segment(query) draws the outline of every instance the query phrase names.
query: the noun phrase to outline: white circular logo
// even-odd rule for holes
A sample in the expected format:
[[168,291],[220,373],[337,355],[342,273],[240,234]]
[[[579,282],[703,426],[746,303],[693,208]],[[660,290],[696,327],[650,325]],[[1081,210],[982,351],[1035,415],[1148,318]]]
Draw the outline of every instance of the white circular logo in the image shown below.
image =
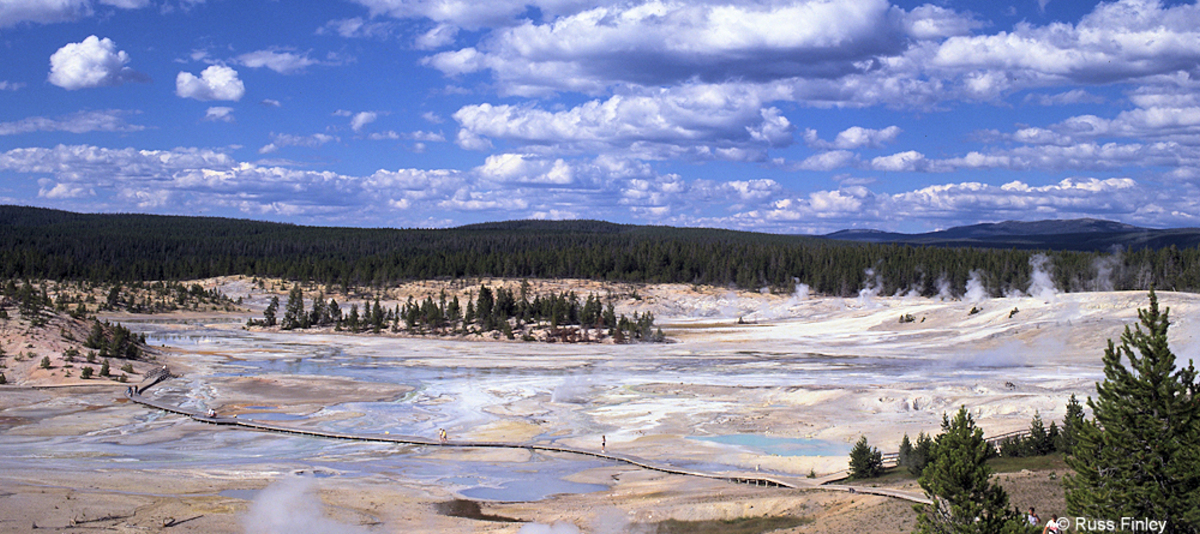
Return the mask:
[[1057,525],[1060,531],[1064,531],[1068,530],[1070,526],[1070,522],[1068,518],[1062,517],[1057,520]]

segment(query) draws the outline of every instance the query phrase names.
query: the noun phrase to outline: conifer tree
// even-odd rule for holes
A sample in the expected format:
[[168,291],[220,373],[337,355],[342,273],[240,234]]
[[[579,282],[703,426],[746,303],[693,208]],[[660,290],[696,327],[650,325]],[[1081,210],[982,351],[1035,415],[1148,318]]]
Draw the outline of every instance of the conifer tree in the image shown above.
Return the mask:
[[899,446],[897,461],[899,467],[906,468],[910,466],[914,450],[913,446],[906,432],[905,433]]
[[1029,432],[1030,432],[1025,444],[1026,454],[1030,456],[1044,455],[1051,452],[1051,446],[1047,431],[1041,418],[1039,413],[1035,411],[1035,415],[1031,421]]
[[857,479],[873,478],[879,476],[882,472],[882,454],[878,449],[870,446],[865,436],[861,436],[859,440],[850,452],[849,469],[850,478]]
[[281,328],[287,330],[298,328],[304,328],[304,322],[306,322],[302,289],[296,283],[289,293]]
[[1096,517],[1129,517],[1166,521],[1166,534],[1200,533],[1200,405],[1197,401],[1197,376],[1192,361],[1185,367],[1176,367],[1175,356],[1168,347],[1169,308],[1160,312],[1156,295],[1151,289],[1149,309],[1139,309],[1139,324],[1132,329],[1126,327],[1119,346],[1110,339],[1103,357],[1105,380],[1097,384],[1097,398],[1087,400],[1094,418],[1079,425],[1076,444],[1066,462],[1077,472],[1065,482],[1068,511],[1072,515]]
[[1084,424],[1084,414],[1082,406],[1073,393],[1069,399],[1066,408],[1066,413],[1056,447],[1059,450],[1069,455],[1073,453],[1074,448],[1078,441],[1078,433],[1080,425]]
[[279,300],[278,296],[272,296],[271,300],[264,311],[264,324],[267,326],[275,326],[277,322],[277,314],[279,306]]
[[963,406],[952,419],[943,418],[943,432],[936,438],[932,460],[919,478],[920,485],[934,504],[913,506],[918,513],[916,532],[924,534],[1016,534],[1026,532],[1023,520],[1015,510],[1009,508],[1009,499],[1003,488],[990,482],[991,470],[985,463],[991,452],[991,445],[984,440],[982,431]]
[[918,436],[913,450],[908,459],[908,468],[911,474],[919,477],[932,458],[933,454],[934,444],[933,439],[927,434],[922,431]]

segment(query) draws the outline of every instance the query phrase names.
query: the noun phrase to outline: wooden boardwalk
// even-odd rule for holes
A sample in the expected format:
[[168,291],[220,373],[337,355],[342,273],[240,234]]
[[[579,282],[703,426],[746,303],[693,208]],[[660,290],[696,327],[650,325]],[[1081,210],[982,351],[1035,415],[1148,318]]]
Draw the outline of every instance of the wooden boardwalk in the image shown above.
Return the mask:
[[183,415],[202,423],[243,428],[262,431],[331,439],[436,447],[465,448],[506,448],[587,456],[626,464],[644,469],[671,474],[712,479],[757,486],[796,489],[814,489],[876,495],[906,500],[917,503],[930,504],[930,500],[921,495],[890,489],[828,484],[824,483],[840,480],[846,477],[811,479],[773,475],[767,476],[757,473],[711,473],[654,463],[635,456],[608,452],[542,444],[480,441],[441,441],[421,437],[384,434],[355,434],[312,429],[305,429],[222,416],[209,417],[204,413],[148,398],[141,394],[149,387],[140,389],[128,388],[125,396],[133,402],[168,412]]

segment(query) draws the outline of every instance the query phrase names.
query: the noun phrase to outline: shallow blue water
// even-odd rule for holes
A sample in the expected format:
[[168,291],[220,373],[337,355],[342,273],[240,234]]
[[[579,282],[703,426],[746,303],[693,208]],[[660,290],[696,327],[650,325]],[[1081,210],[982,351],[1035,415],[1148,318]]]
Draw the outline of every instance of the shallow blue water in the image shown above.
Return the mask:
[[755,434],[733,434],[727,435],[700,437],[693,437],[692,439],[736,446],[767,454],[782,456],[841,456],[847,454],[850,450],[847,444],[816,439],[800,438],[784,438],[767,436]]

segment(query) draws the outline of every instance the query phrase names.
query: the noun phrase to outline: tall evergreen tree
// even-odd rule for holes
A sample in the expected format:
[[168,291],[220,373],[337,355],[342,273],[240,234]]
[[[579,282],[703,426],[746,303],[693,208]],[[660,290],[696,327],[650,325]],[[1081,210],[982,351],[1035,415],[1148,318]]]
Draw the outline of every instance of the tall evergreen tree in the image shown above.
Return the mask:
[[1027,454],[1033,456],[1040,455],[1044,455],[1052,452],[1052,443],[1039,413],[1035,411],[1035,414],[1031,422],[1029,431],[1030,433],[1026,441],[1026,449]]
[[912,452],[909,456],[907,467],[912,475],[919,477],[932,458],[934,450],[934,444],[933,440],[929,435],[922,431],[919,434]]
[[287,330],[298,328],[303,328],[306,321],[302,289],[296,283],[289,293],[281,328]]
[[905,433],[899,446],[897,461],[899,467],[906,468],[910,466],[914,450],[912,443],[907,434]]
[[1097,398],[1087,400],[1094,419],[1078,426],[1078,442],[1067,462],[1077,473],[1066,480],[1066,497],[1069,514],[1094,517],[1131,517],[1166,521],[1166,534],[1200,533],[1200,405],[1197,401],[1198,386],[1193,361],[1185,367],[1176,367],[1175,356],[1168,347],[1169,308],[1160,312],[1156,294],[1152,289],[1149,294],[1150,308],[1139,310],[1139,324],[1132,329],[1126,327],[1118,347],[1110,340],[1103,356],[1105,380],[1097,385]]
[[942,433],[936,438],[932,460],[919,478],[920,485],[934,504],[914,506],[918,513],[916,532],[924,534],[1016,534],[1026,532],[1023,520],[1015,510],[1009,508],[1009,499],[1003,488],[990,482],[991,470],[985,463],[990,455],[991,445],[984,440],[982,431],[963,406],[951,421],[944,416]]
[[1078,442],[1078,436],[1079,428],[1084,422],[1084,414],[1082,406],[1074,394],[1072,394],[1069,399],[1066,408],[1066,414],[1064,418],[1062,428],[1056,448],[1064,453],[1069,455],[1073,453],[1074,448]]
[[850,452],[849,469],[850,478],[857,479],[873,478],[879,476],[882,472],[882,454],[878,449],[870,446],[865,436],[861,436],[859,440]]
[[272,296],[272,297],[268,305],[264,311],[264,322],[266,326],[275,326],[277,322],[277,313],[279,306],[279,300],[278,296]]

